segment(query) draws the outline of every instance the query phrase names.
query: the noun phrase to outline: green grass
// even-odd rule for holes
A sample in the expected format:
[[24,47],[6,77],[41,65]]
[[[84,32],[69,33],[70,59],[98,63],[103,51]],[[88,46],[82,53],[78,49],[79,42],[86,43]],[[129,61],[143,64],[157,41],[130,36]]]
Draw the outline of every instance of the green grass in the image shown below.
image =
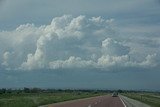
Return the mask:
[[60,102],[76,99],[85,98],[93,96],[103,95],[105,93],[101,93],[85,92],[57,92],[55,93],[19,93],[21,94],[11,93],[1,94],[0,97],[0,107],[36,107],[40,105],[44,105],[47,104]]
[[152,107],[160,107],[160,95],[159,94],[151,93],[124,93],[123,95],[136,100],[140,101],[149,105]]

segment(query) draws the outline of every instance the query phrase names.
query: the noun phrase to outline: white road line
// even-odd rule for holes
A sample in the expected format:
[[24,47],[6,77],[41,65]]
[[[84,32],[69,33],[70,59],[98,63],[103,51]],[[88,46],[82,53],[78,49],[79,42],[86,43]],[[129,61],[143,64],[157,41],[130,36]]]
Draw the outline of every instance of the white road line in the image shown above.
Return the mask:
[[119,97],[124,106],[125,107],[127,107],[123,100],[122,101],[121,97]]

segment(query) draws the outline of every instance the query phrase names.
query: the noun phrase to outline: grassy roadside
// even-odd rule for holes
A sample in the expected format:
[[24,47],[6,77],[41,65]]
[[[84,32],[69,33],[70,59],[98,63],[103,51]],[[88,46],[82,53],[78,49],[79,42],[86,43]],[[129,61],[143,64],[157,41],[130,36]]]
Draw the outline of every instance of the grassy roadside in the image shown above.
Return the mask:
[[152,107],[160,107],[160,94],[152,93],[123,93],[122,95],[126,96],[133,99],[140,101],[149,105]]
[[36,107],[40,105],[43,105],[53,103],[61,102],[69,100],[84,98],[95,96],[102,95],[106,94],[107,93],[97,92],[57,92],[53,93],[19,93],[21,94],[12,93],[0,94],[0,107]]

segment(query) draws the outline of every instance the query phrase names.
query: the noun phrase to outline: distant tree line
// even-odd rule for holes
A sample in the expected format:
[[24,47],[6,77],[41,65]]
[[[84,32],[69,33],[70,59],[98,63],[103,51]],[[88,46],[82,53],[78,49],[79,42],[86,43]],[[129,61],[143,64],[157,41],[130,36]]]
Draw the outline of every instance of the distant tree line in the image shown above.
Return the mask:
[[121,93],[128,93],[132,92],[136,93],[141,92],[149,92],[147,91],[141,91],[127,90],[119,90],[121,89],[117,90],[102,90],[88,89],[48,89],[34,88],[29,88],[25,87],[21,89],[10,89],[4,88],[0,89],[0,94],[10,93],[14,93],[18,94],[23,93],[51,93],[66,92],[70,93],[74,92],[76,93],[78,92],[80,94],[82,92],[94,93],[95,94],[100,92],[107,93],[112,93],[116,91],[116,92]]

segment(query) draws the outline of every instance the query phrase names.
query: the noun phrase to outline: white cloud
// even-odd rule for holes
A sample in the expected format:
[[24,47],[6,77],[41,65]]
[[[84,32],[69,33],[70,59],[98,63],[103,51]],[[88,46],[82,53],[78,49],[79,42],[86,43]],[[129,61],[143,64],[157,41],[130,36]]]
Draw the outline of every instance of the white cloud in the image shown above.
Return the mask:
[[154,67],[160,64],[158,64],[159,62],[159,58],[156,57],[158,57],[157,54],[153,54],[151,55],[147,55],[147,56],[143,62],[139,64],[142,66],[149,67]]
[[[115,35],[116,30],[114,28],[114,19],[107,20],[100,17],[96,17],[88,18],[86,16],[82,16],[74,17],[70,15],[65,15],[61,17],[57,17],[52,20],[51,24],[37,27],[33,24],[29,24],[21,25],[16,29],[12,31],[4,31],[0,32],[0,47],[1,51],[0,52],[0,62],[2,67],[6,66],[6,68],[17,69],[17,68],[25,70],[42,69],[48,69],[71,68],[85,68],[89,67],[94,68],[105,68],[103,69],[118,67],[154,67],[158,66],[160,62],[158,59],[160,58],[155,51],[152,52],[150,48],[150,53],[143,53],[143,50],[140,55],[136,53],[137,45],[130,45],[130,41],[127,43],[128,38],[125,39]],[[137,60],[134,56],[142,57],[141,60]]]
[[147,55],[143,61],[141,62],[136,61],[132,61],[131,62],[130,57],[129,55],[115,56],[108,56],[110,55],[103,56],[99,58],[97,63],[98,67],[107,68],[112,68],[117,67],[121,68],[128,67],[136,67],[145,68],[149,68],[159,66],[159,61],[155,58],[159,57],[155,54],[151,54],[153,55]]
[[113,66],[111,67],[116,66],[125,66],[125,62],[126,64],[129,60],[129,59],[128,55],[118,56],[113,56],[105,55],[104,57],[104,55],[98,59],[98,64],[97,62],[98,66],[106,68],[109,67]]
[[9,65],[8,62],[11,56],[11,53],[9,52],[5,52],[3,55],[3,61],[2,65],[7,66]]
[[57,60],[49,63],[49,67],[52,69],[65,68],[77,68],[92,67],[96,67],[93,65],[96,65],[95,62],[91,61],[93,60],[86,61],[88,60],[83,60],[79,57],[78,57],[70,56],[72,57],[68,57],[70,58],[66,60]]
[[130,49],[128,46],[125,46],[121,43],[116,41],[111,38],[108,38],[103,41],[102,42],[102,48],[103,54],[115,56],[120,56],[125,55],[129,53]]
[[[34,54],[32,53],[28,54],[27,61],[22,63],[21,69],[34,69],[45,68],[48,64],[50,62],[55,62],[52,60],[58,60],[65,59],[71,56],[82,57],[86,59],[88,59],[87,57],[94,52],[98,53],[97,50],[98,47],[100,51],[101,46],[101,42],[103,38],[107,37],[107,32],[105,37],[97,37],[100,35],[97,35],[93,34],[95,30],[103,29],[109,30],[105,27],[109,26],[107,20],[104,21],[102,26],[100,21],[99,23],[92,19],[88,19],[84,16],[79,16],[75,18],[69,15],[65,15],[61,17],[57,17],[52,20],[51,24],[45,27],[44,31],[37,41],[36,48],[37,46],[37,48]],[[104,20],[99,17],[98,18],[99,20]],[[93,46],[97,44],[97,47]]]

